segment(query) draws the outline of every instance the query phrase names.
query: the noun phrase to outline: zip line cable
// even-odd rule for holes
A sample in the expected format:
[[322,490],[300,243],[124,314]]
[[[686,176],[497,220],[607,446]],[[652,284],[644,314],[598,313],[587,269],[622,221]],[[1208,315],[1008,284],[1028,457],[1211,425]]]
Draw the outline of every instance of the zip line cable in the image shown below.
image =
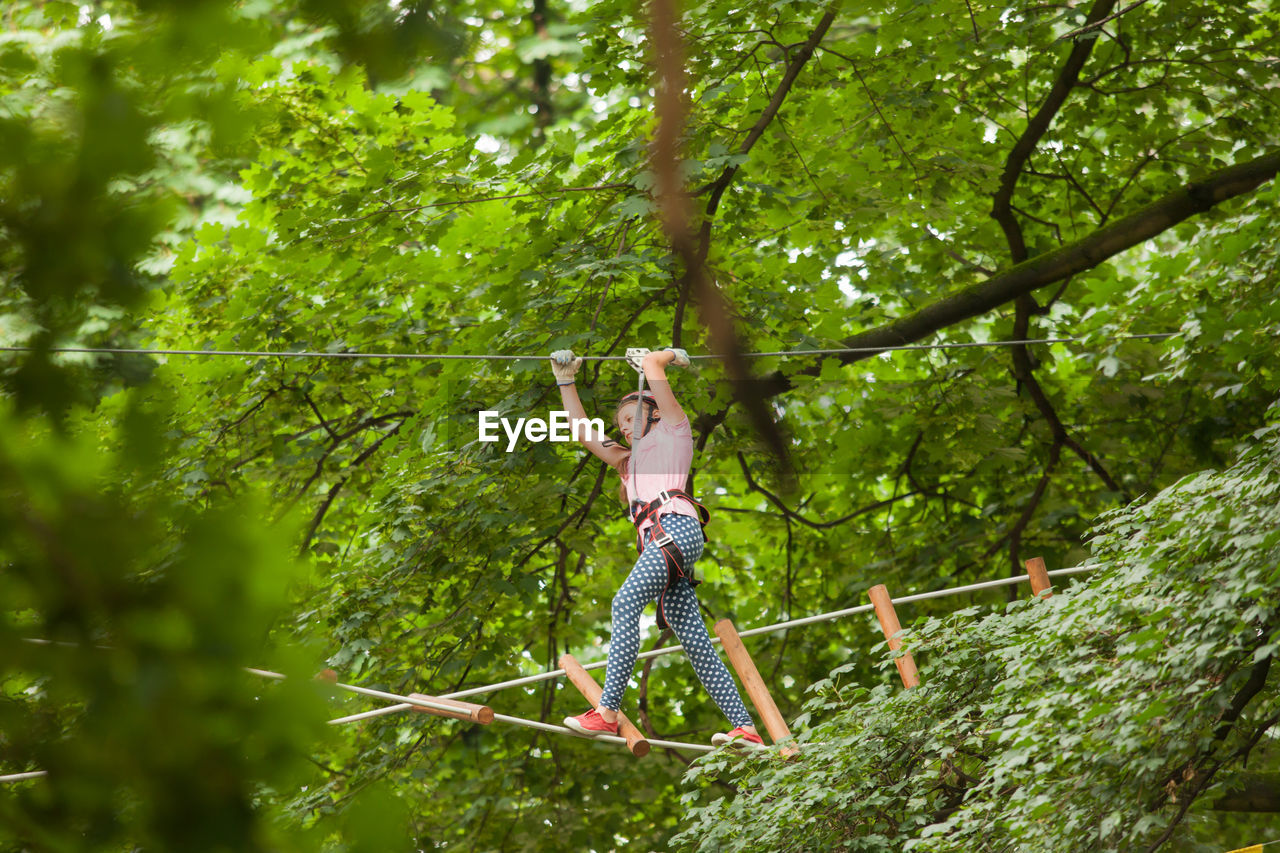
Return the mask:
[[[200,350],[96,347],[52,347],[43,351],[60,354],[123,354],[165,356],[201,356],[256,357],[295,359],[307,358],[330,359],[448,360],[478,360],[503,361],[544,360],[548,355],[337,352],[300,351]],[[808,356],[953,349],[1081,342],[1087,339],[1079,337],[1058,337],[1052,338],[964,342],[822,349],[802,349],[783,351],[742,353],[745,358]],[[1101,341],[1160,340],[1181,336],[1180,332],[1121,335],[1100,339]],[[22,353],[41,351],[35,346],[0,346],[0,352]],[[583,355],[584,361],[625,361],[626,356],[597,356]],[[699,360],[721,359],[726,356],[715,354],[697,354],[688,357]]]
[[[336,687],[351,692],[397,702],[377,709],[330,720],[331,725],[358,721],[420,707],[436,710],[455,710],[450,706],[433,701],[342,683],[334,683]],[[872,611],[875,605],[867,604],[772,624],[742,631],[738,636],[742,638],[836,619]],[[1007,586],[1028,581],[1027,576],[1017,576],[892,598],[893,604],[903,604]],[[526,685],[561,677],[566,674],[562,668],[531,676],[463,690],[432,698],[437,699],[454,699]],[[510,724],[583,739],[582,735],[562,726],[495,713],[493,719]],[[651,745],[668,748],[710,752],[716,748],[705,745],[645,738]],[[0,783],[13,782],[47,776],[46,770],[0,776]],[[1046,572],[1049,577],[1063,577],[1096,570],[1100,566],[1082,566]],[[640,653],[636,660],[647,659],[683,650],[683,645],[674,645]],[[274,680],[284,680],[288,676],[267,670],[245,667],[246,672]],[[625,738],[601,734],[587,739],[626,744]],[[78,645],[28,637],[27,642],[43,645]],[[607,665],[607,661],[582,665],[585,670],[601,669]],[[713,637],[711,643],[720,643],[720,638]]]

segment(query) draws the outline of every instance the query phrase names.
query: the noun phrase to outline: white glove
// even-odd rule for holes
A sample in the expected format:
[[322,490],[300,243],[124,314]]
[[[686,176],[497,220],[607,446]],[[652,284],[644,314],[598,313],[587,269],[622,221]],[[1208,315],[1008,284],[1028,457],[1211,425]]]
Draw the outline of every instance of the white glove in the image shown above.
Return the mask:
[[575,375],[584,361],[581,357],[575,357],[570,349],[554,351],[551,355],[551,362],[553,373],[558,385],[566,385],[573,384]]
[[644,370],[643,365],[643,359],[651,351],[647,348],[641,348],[634,347],[626,349],[625,356],[628,363],[639,373],[643,374]]
[[684,368],[690,366],[690,357],[685,349],[673,347],[666,347],[665,349],[673,353],[675,357],[671,363],[673,366]]

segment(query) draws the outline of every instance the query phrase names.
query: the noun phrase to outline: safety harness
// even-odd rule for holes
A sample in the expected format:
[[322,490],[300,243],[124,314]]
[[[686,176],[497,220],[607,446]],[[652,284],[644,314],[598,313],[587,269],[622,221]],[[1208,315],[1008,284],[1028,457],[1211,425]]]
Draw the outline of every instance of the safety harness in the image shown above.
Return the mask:
[[646,522],[653,521],[649,531],[652,538],[650,544],[660,549],[667,569],[667,579],[657,599],[657,623],[659,628],[664,630],[669,627],[663,608],[665,593],[680,578],[685,578],[690,585],[695,587],[702,582],[695,576],[691,566],[686,569],[684,556],[672,537],[661,526],[662,509],[677,497],[689,501],[697,510],[699,523],[704,529],[710,518],[709,510],[683,489],[670,489],[659,492],[658,497],[648,503],[638,500],[633,501],[629,510],[632,522],[637,528],[637,552],[644,552],[644,540],[639,531]]

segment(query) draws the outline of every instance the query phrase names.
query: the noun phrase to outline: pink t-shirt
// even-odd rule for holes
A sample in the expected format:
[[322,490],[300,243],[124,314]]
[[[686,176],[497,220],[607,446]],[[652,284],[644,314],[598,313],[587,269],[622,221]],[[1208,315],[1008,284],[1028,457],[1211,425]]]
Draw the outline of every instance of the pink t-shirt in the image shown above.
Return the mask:
[[[674,424],[662,418],[642,437],[633,442],[627,474],[623,476],[629,504],[637,500],[647,503],[657,498],[662,490],[685,489],[693,454],[692,430],[689,420],[686,416]],[[661,512],[686,515],[698,518],[696,507],[685,499],[676,498],[663,507]],[[649,520],[639,528],[640,537],[653,523]]]

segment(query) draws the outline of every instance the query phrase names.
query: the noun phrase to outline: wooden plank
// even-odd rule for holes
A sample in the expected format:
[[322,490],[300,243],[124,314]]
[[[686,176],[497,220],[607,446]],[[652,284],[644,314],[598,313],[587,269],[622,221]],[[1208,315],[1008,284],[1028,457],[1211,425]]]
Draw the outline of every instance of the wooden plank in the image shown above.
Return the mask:
[[[790,730],[774,701],[769,690],[731,621],[724,618],[715,624],[715,633],[720,639],[728,657],[752,703],[759,715],[772,741],[776,743],[791,736]],[[793,746],[782,750],[783,755],[793,755],[797,751]]]
[[494,720],[494,712],[490,707],[456,700],[444,699],[420,693],[409,693],[409,698],[450,706],[454,710],[447,710],[432,708],[416,705],[411,706],[413,711],[488,725]]
[[1025,561],[1025,568],[1030,579],[1033,595],[1037,597],[1047,598],[1053,594],[1048,591],[1052,585],[1048,576],[1044,560],[1038,556]]
[[[571,654],[563,654],[559,660],[559,667],[564,669],[569,679],[579,690],[592,707],[598,710],[602,692],[602,688]],[[622,713],[618,714],[619,734],[625,739],[630,752],[637,757],[643,757],[649,753],[650,745],[641,733]]]
[[[885,584],[880,584],[871,588],[868,593],[890,649],[896,651],[901,647],[901,640],[896,635],[902,630]],[[894,658],[904,686],[909,689],[919,685],[917,669],[912,657],[909,653]]]

